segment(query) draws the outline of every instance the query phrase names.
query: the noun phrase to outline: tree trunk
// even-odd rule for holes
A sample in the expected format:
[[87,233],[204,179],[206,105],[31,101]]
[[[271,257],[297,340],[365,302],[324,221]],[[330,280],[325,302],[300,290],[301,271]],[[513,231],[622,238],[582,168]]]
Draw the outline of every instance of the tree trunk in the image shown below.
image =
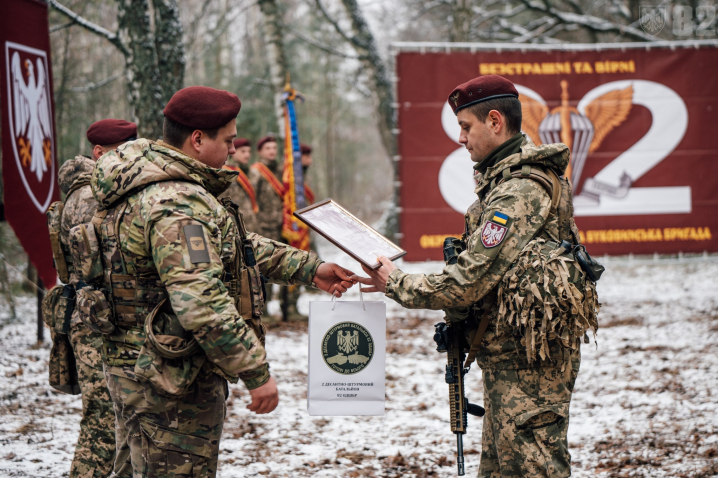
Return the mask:
[[149,5],[147,0],[118,0],[118,35],[123,44],[127,46],[127,52],[125,56],[126,73],[128,86],[128,97],[133,116],[137,121],[139,135],[151,139],[156,139],[162,135],[162,131],[164,98],[158,65],[158,59],[155,47],[155,39],[150,28]]
[[468,42],[470,33],[471,22],[473,14],[471,7],[472,1],[470,0],[455,0],[452,6],[452,22],[451,29],[449,33],[449,41],[454,42]]
[[393,106],[393,92],[385,64],[380,55],[373,35],[363,16],[362,12],[356,0],[341,0],[351,19],[352,31],[354,35],[353,44],[365,67],[370,74],[373,85],[372,92],[375,96],[378,124],[383,145],[389,157],[393,158],[396,153],[396,142],[393,130],[396,124]]
[[281,102],[281,95],[285,84],[288,71],[288,64],[284,46],[283,32],[282,29],[283,25],[280,12],[276,0],[259,0],[258,3],[264,17],[264,36],[270,70],[271,81],[275,91],[275,108],[277,119],[278,133],[280,137],[284,137],[284,127],[283,110]]
[[162,109],[176,91],[182,88],[184,84],[185,60],[185,52],[183,40],[183,27],[179,15],[179,10],[176,0],[152,0],[155,19],[155,45],[158,61],[158,68],[162,91]]

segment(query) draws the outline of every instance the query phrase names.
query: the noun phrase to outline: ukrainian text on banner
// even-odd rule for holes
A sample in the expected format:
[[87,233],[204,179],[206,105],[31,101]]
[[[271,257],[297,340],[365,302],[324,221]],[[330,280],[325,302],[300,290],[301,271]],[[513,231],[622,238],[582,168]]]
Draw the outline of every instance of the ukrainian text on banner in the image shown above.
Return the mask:
[[458,141],[459,129],[446,97],[456,85],[480,75],[499,74],[514,82],[520,94],[523,119],[522,130],[537,144],[563,142],[571,148],[571,163],[567,174],[573,183],[575,212],[582,238],[592,254],[660,253],[718,251],[718,183],[718,135],[714,134],[718,104],[718,83],[710,73],[718,62],[718,49],[715,45],[691,46],[678,44],[676,48],[623,45],[576,45],[559,49],[496,51],[496,45],[447,52],[400,52],[397,58],[399,118],[402,247],[407,250],[406,260],[442,259],[443,238],[462,234],[464,224],[463,215],[475,198],[471,156]]
[[384,415],[385,405],[386,306],[383,301],[349,301],[323,302],[310,302],[309,327],[309,363],[307,405],[309,414],[316,416],[339,416]]
[[60,196],[57,181],[56,143],[54,125],[54,109],[47,12],[47,5],[33,0],[16,0],[3,4],[3,13],[0,17],[0,64],[2,68],[0,87],[2,102],[2,168],[4,191],[5,216],[46,286],[54,285],[57,277],[54,268],[45,215],[48,206]]

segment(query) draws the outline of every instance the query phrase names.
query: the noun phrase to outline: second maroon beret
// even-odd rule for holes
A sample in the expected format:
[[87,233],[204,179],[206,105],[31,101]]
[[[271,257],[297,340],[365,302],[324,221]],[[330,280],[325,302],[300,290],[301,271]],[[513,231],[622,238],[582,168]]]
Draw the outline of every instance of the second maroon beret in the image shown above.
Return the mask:
[[300,151],[302,155],[309,154],[311,154],[313,150],[313,148],[309,145],[302,143],[300,145]]
[[246,147],[251,147],[251,143],[248,139],[244,138],[235,138],[233,142],[233,144],[235,148]]
[[203,86],[190,86],[176,92],[167,104],[163,112],[164,116],[175,122],[190,128],[201,130],[210,130],[224,126],[240,112],[241,102],[235,94],[225,91]]
[[448,100],[455,114],[462,109],[471,105],[496,98],[511,97],[518,98],[519,94],[512,82],[501,76],[497,75],[485,75],[473,79],[456,87],[449,96]]
[[265,144],[271,142],[275,142],[277,141],[275,137],[271,136],[265,136],[258,141],[257,146],[257,151],[260,151]]
[[136,139],[137,135],[137,124],[119,119],[105,119],[93,123],[87,130],[86,135],[89,142],[93,145],[110,145],[131,140]]

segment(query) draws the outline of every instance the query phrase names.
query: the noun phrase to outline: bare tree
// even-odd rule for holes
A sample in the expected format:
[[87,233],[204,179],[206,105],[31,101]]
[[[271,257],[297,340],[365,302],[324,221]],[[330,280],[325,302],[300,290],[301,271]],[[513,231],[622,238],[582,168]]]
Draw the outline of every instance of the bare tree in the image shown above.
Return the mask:
[[258,0],[258,4],[263,15],[264,21],[264,38],[267,51],[267,61],[269,65],[271,82],[275,92],[274,98],[279,134],[283,137],[284,131],[283,108],[281,102],[281,95],[288,76],[289,70],[285,49],[283,33],[283,23],[281,13],[276,0]]
[[[112,32],[82,17],[55,0],[46,0],[49,5],[69,19],[71,24],[79,25],[86,30],[104,38],[116,47],[122,54],[125,60],[125,72],[128,88],[128,99],[134,119],[142,136],[156,138],[162,136],[162,111],[169,98],[183,85],[185,64],[184,45],[182,41],[183,31],[176,0],[138,0],[117,0],[118,31]],[[155,16],[151,22],[151,14]]]

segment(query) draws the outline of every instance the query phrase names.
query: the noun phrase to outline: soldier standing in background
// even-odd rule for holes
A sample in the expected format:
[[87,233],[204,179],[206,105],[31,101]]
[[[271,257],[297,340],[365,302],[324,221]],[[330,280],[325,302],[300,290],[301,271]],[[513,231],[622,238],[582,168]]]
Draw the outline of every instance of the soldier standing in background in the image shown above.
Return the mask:
[[306,206],[313,204],[316,198],[314,192],[308,184],[308,168],[313,164],[312,154],[313,148],[309,145],[301,143],[300,147],[301,157],[301,161],[303,173],[304,186],[305,192]]
[[312,285],[340,297],[352,284],[347,271],[336,265],[324,263],[315,256],[247,231],[232,202],[216,200],[236,179],[236,173],[221,169],[229,154],[235,153],[236,117],[242,105],[235,94],[198,85],[177,91],[164,109],[163,141],[138,139],[99,159],[92,178],[92,188],[100,207],[90,226],[98,238],[101,267],[90,266],[95,251],[83,252],[79,241],[74,250],[87,270],[94,271],[93,286],[79,290],[78,301],[82,318],[104,331],[103,358],[110,393],[117,412],[117,458],[114,473],[134,472],[134,477],[171,478],[215,478],[228,389],[227,381],[244,381],[252,400],[247,409],[259,414],[270,413],[278,404],[277,386],[270,372],[263,343],[264,329],[260,319],[263,303],[260,274],[275,283]]
[[278,241],[282,241],[283,207],[284,186],[281,179],[282,175],[280,166],[277,160],[278,150],[276,138],[267,136],[259,140],[257,147],[259,161],[253,164],[250,169],[249,179],[256,193],[257,202],[259,209],[257,216],[258,228],[257,232],[263,236]]
[[[78,384],[82,397],[82,416],[79,436],[70,472],[70,478],[90,477],[105,478],[111,473],[115,457],[115,415],[104,374],[101,356],[102,338],[100,334],[93,331],[80,320],[78,311],[74,310],[71,316],[67,335],[74,357],[74,364],[51,364],[50,369],[76,367]],[[71,259],[69,233],[74,226],[91,221],[97,209],[97,204],[90,187],[90,180],[97,158],[128,141],[136,139],[137,131],[135,123],[114,119],[105,119],[92,124],[87,131],[87,139],[92,145],[92,159],[81,155],[66,161],[58,171],[58,181],[62,192],[66,195],[59,217],[59,248],[53,243],[53,254],[58,248],[64,257],[55,259],[56,264],[62,261],[66,266],[68,277],[67,283],[74,288],[79,280]],[[56,331],[63,328],[53,324],[53,350],[57,350],[56,342],[65,338],[56,335]],[[56,237],[51,234],[51,241],[57,241]],[[54,203],[50,210],[60,207]],[[51,361],[58,358],[53,354]],[[72,392],[76,390],[62,390]]]
[[227,163],[224,168],[238,173],[237,179],[221,197],[228,197],[236,204],[242,213],[245,225],[248,231],[254,232],[258,232],[258,227],[256,215],[259,210],[256,198],[256,193],[249,179],[248,175],[250,171],[249,162],[251,154],[251,145],[250,141],[244,138],[236,138],[234,141],[235,153],[229,156]]
[[522,112],[516,88],[511,82],[497,75],[485,75],[458,86],[448,97],[461,129],[459,142],[465,145],[478,172],[477,199],[465,215],[465,230],[460,253],[437,274],[406,274],[385,257],[379,259],[382,265],[377,271],[363,270],[372,277],[361,281],[371,286],[366,292],[380,291],[406,308],[444,309],[450,324],[463,328],[468,354],[463,368],[469,368],[475,359],[483,374],[485,415],[483,419],[482,448],[479,477],[570,477],[571,463],[567,440],[570,400],[580,364],[580,344],[589,328],[596,332],[598,305],[595,286],[586,268],[577,266],[581,241],[574,221],[570,182],[562,177],[569,163],[569,149],[561,143],[536,146],[521,133]]

